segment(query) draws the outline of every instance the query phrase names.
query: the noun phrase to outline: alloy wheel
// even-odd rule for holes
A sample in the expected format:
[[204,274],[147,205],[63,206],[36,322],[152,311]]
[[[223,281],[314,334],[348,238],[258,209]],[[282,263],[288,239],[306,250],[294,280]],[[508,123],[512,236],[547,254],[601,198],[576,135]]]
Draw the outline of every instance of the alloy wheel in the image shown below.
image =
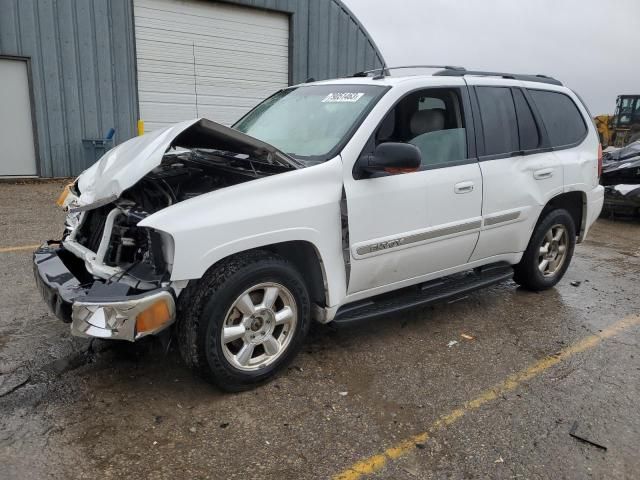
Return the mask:
[[245,371],[252,371],[261,369],[273,363],[284,353],[291,342],[297,326],[297,311],[295,299],[289,290],[281,284],[270,282],[256,285],[246,290],[236,299],[227,313],[221,333],[221,343],[224,356],[231,365],[237,369]]

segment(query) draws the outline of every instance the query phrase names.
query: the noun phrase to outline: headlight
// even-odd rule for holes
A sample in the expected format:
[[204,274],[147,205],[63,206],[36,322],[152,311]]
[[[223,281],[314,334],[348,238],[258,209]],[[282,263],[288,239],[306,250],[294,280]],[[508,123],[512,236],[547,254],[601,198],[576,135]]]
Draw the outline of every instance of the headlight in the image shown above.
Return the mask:
[[64,188],[63,190],[56,201],[56,204],[60,207],[66,207],[68,203],[70,200],[70,188],[71,184],[67,184]]

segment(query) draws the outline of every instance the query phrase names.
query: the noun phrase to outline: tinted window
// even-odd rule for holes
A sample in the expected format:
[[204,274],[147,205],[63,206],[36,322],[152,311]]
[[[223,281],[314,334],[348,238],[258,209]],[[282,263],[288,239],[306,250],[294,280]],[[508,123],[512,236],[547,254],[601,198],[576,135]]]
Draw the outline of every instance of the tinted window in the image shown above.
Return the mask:
[[476,87],[477,94],[481,113],[481,117],[484,134],[485,151],[485,155],[493,155],[513,152],[519,150],[518,143],[518,132],[514,102],[510,88],[504,87]]
[[543,121],[552,146],[562,146],[576,143],[583,139],[587,132],[587,130],[584,120],[577,107],[570,97],[561,93],[549,91],[533,90],[529,90]]
[[419,91],[410,94],[403,98],[387,115],[377,130],[374,136],[376,145],[386,142],[401,142],[413,144],[421,151],[422,159],[422,165],[426,167],[456,162],[467,158],[466,134],[459,89],[438,88]]
[[515,101],[518,126],[520,150],[530,150],[538,148],[540,141],[539,132],[530,107],[523,94],[520,90],[513,90],[514,101]]

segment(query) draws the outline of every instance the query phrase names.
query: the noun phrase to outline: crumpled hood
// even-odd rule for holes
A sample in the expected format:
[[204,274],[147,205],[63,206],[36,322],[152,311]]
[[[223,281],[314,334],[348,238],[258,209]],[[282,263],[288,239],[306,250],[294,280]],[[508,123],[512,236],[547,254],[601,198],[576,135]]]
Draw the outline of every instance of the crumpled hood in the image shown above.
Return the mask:
[[97,204],[105,204],[118,198],[123,191],[131,187],[152,170],[160,165],[167,150],[172,147],[193,148],[210,148],[248,155],[261,161],[276,164],[287,164],[297,169],[297,162],[271,145],[240,132],[203,118],[179,123],[129,140],[108,151],[98,161],[79,176],[77,185],[80,193],[78,207]]

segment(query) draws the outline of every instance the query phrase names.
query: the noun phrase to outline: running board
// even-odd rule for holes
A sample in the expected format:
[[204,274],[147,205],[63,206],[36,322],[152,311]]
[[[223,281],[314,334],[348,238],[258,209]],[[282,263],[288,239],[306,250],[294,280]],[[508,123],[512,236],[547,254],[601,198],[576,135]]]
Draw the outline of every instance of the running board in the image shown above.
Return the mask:
[[445,277],[367,299],[340,307],[336,314],[334,321],[342,323],[351,322],[386,315],[421,306],[445,301],[452,303],[465,297],[469,293],[513,278],[513,266],[503,262],[499,262],[481,267],[465,272]]

